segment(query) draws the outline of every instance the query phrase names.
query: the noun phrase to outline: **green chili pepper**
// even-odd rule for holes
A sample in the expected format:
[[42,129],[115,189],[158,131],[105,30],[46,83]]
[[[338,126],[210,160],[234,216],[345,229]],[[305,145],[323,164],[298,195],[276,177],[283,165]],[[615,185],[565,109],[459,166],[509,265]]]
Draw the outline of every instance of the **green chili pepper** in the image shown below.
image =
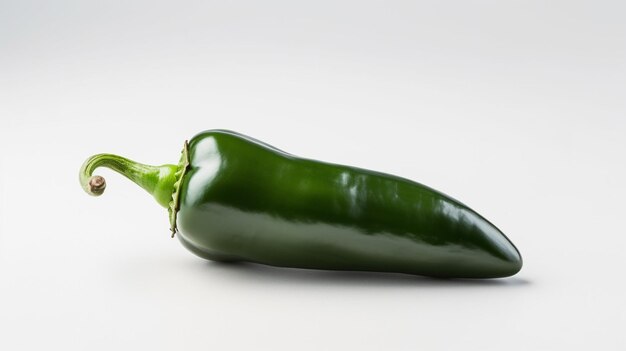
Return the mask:
[[112,154],[99,154],[87,159],[80,171],[80,181],[87,193],[101,196],[107,184],[101,176],[92,176],[93,171],[100,166],[111,168],[130,179],[153,195],[159,204],[169,209],[172,235],[178,232],[178,238],[186,248],[203,258],[220,261],[248,261],[277,266],[335,270],[394,272],[440,277],[461,278],[493,278],[513,275],[521,269],[522,259],[517,249],[498,228],[462,203],[426,186],[400,177],[353,167],[321,162],[294,156],[254,139],[231,131],[209,130],[195,136],[185,144],[179,165],[147,166]]

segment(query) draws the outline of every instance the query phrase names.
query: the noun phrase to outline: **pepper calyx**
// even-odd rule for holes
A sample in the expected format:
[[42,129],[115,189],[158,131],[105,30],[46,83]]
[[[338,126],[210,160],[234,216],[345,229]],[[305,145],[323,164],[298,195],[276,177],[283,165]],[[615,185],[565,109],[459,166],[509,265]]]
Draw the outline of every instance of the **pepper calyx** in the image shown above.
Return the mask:
[[168,209],[170,224],[171,237],[173,238],[178,231],[177,224],[177,214],[180,208],[180,195],[181,191],[182,181],[190,164],[189,159],[189,145],[187,139],[184,143],[183,149],[181,152],[181,157],[177,169],[175,173],[175,177],[176,181],[174,182],[171,200],[169,203]]

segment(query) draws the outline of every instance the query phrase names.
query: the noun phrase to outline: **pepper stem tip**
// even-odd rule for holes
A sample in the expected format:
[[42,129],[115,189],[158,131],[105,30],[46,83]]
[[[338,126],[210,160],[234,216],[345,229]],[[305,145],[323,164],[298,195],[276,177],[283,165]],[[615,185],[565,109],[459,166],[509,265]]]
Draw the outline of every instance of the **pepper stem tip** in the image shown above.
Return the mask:
[[104,177],[97,175],[96,176],[92,176],[89,180],[87,186],[88,184],[87,193],[93,196],[101,196],[106,188],[106,182]]

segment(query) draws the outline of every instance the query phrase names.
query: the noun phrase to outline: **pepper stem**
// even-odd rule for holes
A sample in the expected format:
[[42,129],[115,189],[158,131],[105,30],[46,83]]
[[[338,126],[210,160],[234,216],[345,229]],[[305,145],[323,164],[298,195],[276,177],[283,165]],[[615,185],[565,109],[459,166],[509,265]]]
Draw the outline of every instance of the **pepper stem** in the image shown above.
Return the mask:
[[168,208],[175,190],[173,184],[177,181],[176,174],[179,166],[167,164],[160,166],[154,166],[142,164],[114,154],[98,154],[91,157],[85,161],[80,170],[79,179],[84,190],[89,194],[93,196],[98,196],[102,194],[106,187],[106,181],[102,176],[96,175],[92,175],[95,169],[99,167],[107,167],[121,174],[135,183],[153,195],[157,202],[162,206]]

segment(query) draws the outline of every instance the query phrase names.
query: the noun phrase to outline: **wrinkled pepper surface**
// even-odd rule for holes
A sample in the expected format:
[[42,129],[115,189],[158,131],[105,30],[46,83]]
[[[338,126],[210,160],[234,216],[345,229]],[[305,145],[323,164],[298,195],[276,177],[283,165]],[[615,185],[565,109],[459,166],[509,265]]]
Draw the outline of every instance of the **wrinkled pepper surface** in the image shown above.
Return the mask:
[[81,168],[80,179],[84,189],[91,195],[101,195],[106,186],[103,176],[91,175],[98,166],[108,167],[122,174],[151,193],[160,204],[168,209],[172,231],[186,248],[202,258],[219,261],[247,261],[276,266],[337,270],[393,272],[448,278],[491,278],[511,276],[522,268],[522,259],[516,247],[498,228],[464,204],[424,185],[401,177],[354,167],[323,162],[297,157],[252,138],[227,130],[211,130],[200,133],[185,143],[178,165],[148,166],[113,154],[97,154],[88,159]]

